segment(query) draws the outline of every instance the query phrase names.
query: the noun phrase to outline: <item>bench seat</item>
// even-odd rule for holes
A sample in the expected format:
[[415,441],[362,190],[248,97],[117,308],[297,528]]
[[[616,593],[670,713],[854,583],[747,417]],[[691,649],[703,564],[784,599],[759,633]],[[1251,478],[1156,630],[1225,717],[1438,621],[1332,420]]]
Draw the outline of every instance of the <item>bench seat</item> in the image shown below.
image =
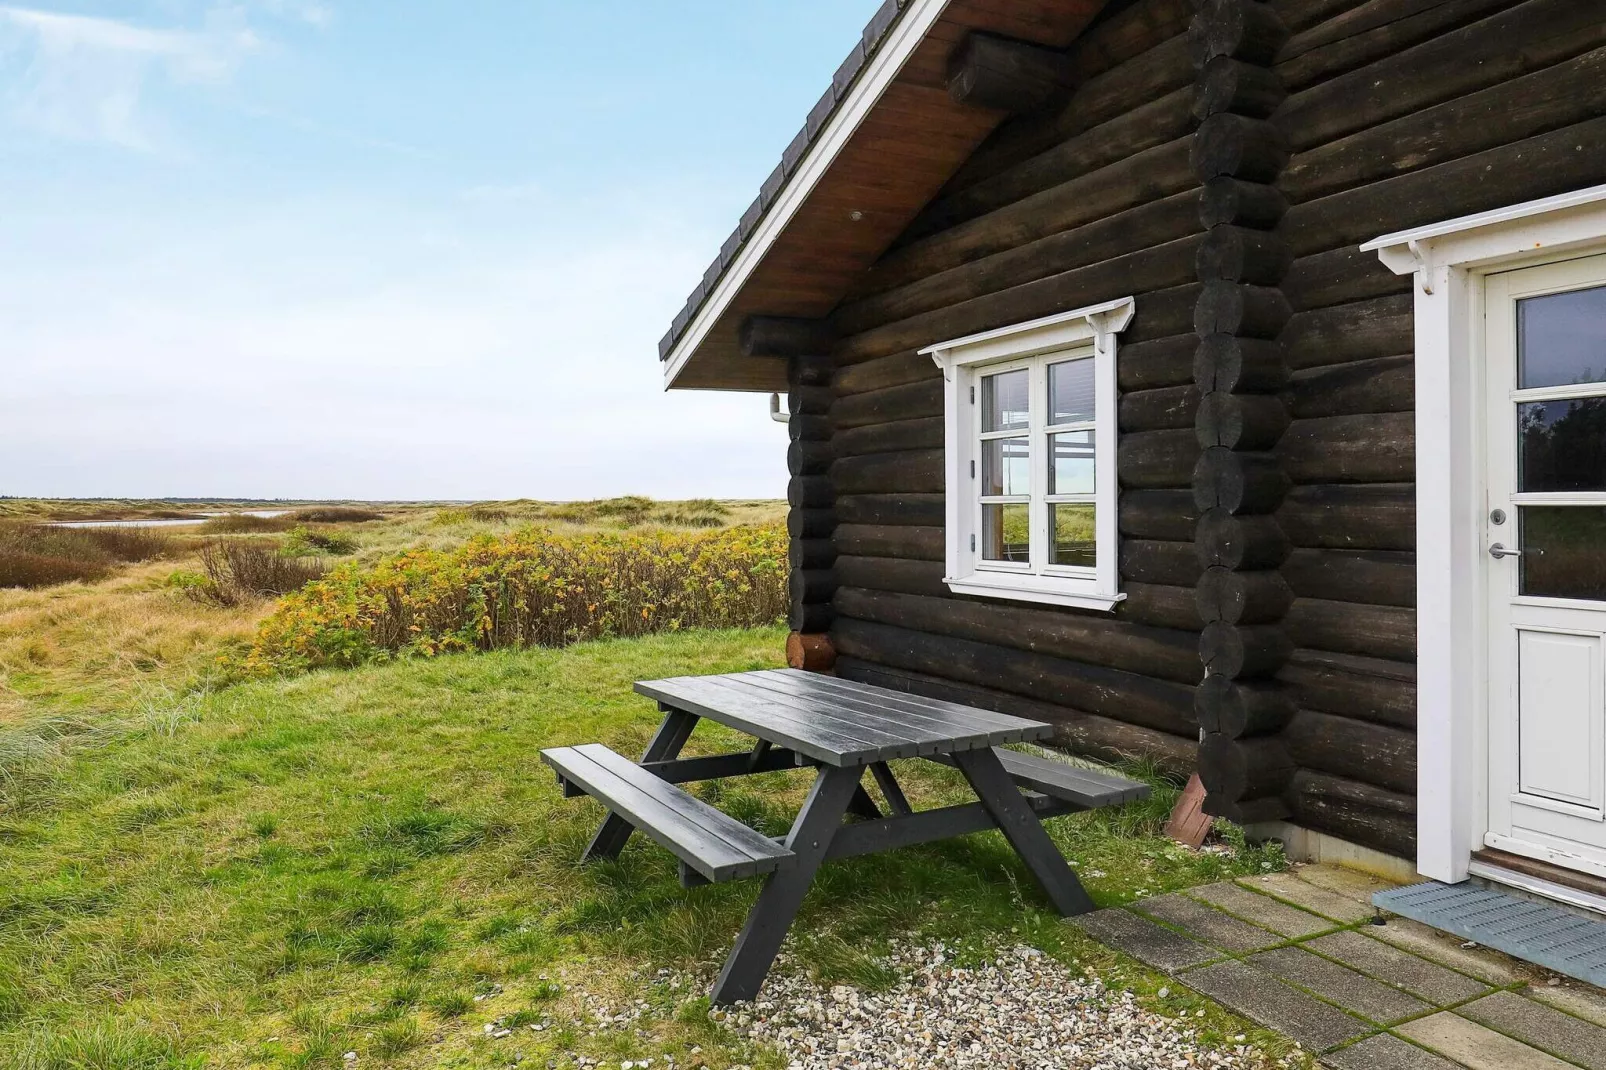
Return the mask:
[[[1071,803],[1081,809],[1095,809],[1112,806],[1147,797],[1151,790],[1149,785],[1107,771],[1090,769],[1044,757],[998,747],[994,751],[1006,771],[1018,786]],[[946,756],[933,756],[932,760],[952,766],[953,762]]]
[[579,788],[671,852],[687,867],[713,883],[785,869],[795,857],[792,852],[769,838],[712,807],[599,743],[542,750],[541,759],[555,770],[561,784]]

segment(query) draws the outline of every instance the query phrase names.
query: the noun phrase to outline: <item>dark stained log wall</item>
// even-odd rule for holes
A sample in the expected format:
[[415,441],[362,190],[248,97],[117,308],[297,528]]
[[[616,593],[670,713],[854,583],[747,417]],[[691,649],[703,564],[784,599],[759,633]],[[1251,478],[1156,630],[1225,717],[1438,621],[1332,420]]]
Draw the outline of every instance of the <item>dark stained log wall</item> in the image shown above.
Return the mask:
[[[1001,127],[836,310],[830,480],[834,489],[835,590],[831,634],[839,674],[1046,718],[1060,726],[1063,744],[1106,757],[1151,755],[1179,773],[1193,770],[1197,743],[1192,694],[1200,673],[1194,586],[1202,569],[1193,542],[1199,514],[1189,487],[1198,454],[1192,313],[1201,293],[1196,264],[1205,236],[1191,161],[1195,72],[1186,36],[1193,0],[1142,0],[1098,25],[1071,50],[1080,88]],[[954,597],[943,583],[943,390],[939,371],[917,349],[947,339],[1131,294],[1138,308],[1119,350],[1122,571],[1126,601],[1111,615],[1011,601]]]

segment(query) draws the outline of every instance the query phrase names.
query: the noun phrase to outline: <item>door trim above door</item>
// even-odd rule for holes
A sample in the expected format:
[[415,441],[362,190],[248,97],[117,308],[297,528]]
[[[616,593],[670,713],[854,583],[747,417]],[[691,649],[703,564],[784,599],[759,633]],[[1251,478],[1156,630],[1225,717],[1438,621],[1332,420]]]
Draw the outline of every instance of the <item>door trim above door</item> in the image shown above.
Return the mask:
[[1472,853],[1481,847],[1486,825],[1484,771],[1487,710],[1481,665],[1487,611],[1481,553],[1483,529],[1482,346],[1483,279],[1487,274],[1606,250],[1606,185],[1388,235],[1362,245],[1398,275],[1415,275],[1416,547],[1435,551],[1417,555],[1418,830],[1417,869],[1427,877],[1451,883],[1467,879]]

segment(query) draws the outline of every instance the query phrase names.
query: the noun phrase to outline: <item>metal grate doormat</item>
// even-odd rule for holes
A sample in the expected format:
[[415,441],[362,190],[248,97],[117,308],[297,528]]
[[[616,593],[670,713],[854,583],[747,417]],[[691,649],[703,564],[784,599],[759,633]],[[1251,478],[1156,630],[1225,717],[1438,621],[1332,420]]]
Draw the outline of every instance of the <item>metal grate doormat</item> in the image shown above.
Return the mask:
[[1606,919],[1597,920],[1556,906],[1495,891],[1469,883],[1453,885],[1431,882],[1375,893],[1371,900],[1376,907],[1598,986],[1606,986]]

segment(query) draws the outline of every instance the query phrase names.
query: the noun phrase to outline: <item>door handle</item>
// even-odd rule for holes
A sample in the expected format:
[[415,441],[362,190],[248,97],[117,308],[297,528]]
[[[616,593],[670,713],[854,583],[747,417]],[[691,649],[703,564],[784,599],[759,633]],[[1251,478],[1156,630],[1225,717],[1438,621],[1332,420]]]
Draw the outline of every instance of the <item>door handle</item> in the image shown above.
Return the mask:
[[1519,549],[1509,549],[1505,547],[1500,543],[1495,543],[1489,547],[1489,552],[1492,557],[1498,560],[1508,557],[1519,557],[1523,555],[1523,551]]

